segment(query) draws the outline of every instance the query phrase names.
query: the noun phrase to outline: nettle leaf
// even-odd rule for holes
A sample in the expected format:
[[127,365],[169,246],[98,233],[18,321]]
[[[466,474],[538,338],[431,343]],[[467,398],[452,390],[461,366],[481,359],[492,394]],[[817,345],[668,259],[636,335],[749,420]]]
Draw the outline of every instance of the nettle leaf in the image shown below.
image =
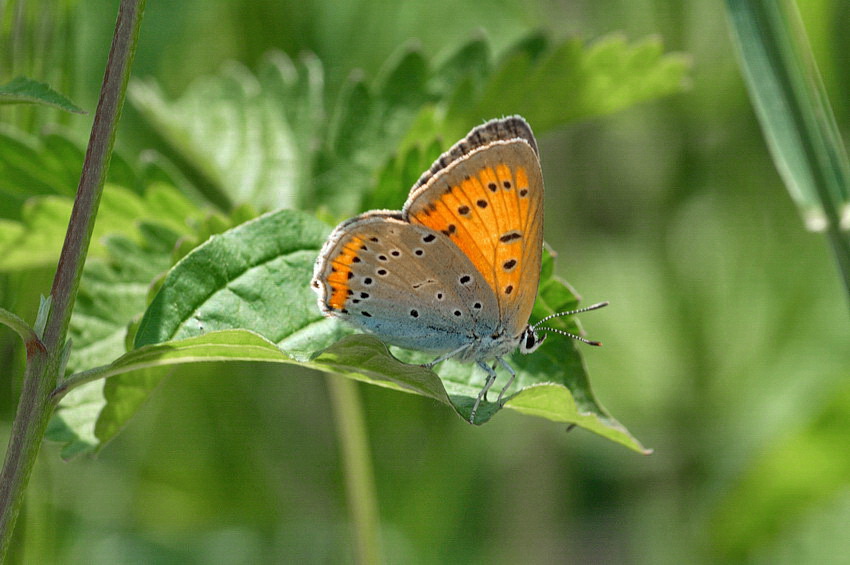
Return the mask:
[[[575,120],[611,113],[637,103],[683,90],[690,60],[680,54],[663,54],[661,41],[654,37],[631,45],[617,35],[588,44],[575,38],[554,45],[543,35],[532,35],[493,61],[487,42],[476,37],[437,65],[431,65],[412,47],[387,63],[386,82],[370,86],[360,77],[353,79],[341,96],[331,122],[330,147],[320,160],[317,201],[339,213],[369,208],[362,203],[386,199],[369,195],[373,186],[384,187],[388,169],[397,168],[399,158],[413,159],[416,146],[436,140],[444,150],[472,127],[494,117],[521,113],[539,134]],[[397,210],[403,198],[389,208]],[[393,96],[402,91],[406,96]]]
[[[308,56],[295,63],[280,54],[271,54],[255,76],[237,65],[194,85],[179,101],[167,101],[153,83],[135,83],[131,95],[136,106],[177,154],[174,162],[209,200],[233,204],[250,202],[262,209],[282,205],[325,208],[333,215],[354,213],[366,207],[399,209],[409,188],[436,155],[475,124],[498,115],[523,113],[539,132],[581,118],[611,112],[634,103],[682,89],[687,63],[680,55],[663,55],[656,40],[630,45],[615,37],[587,45],[576,39],[553,45],[543,36],[532,36],[493,60],[486,42],[477,38],[434,66],[412,47],[400,51],[373,82],[354,75],[344,88],[326,120],[321,66]],[[287,210],[270,213],[227,230],[236,218],[251,217],[253,210],[246,207],[229,217],[212,214],[194,222],[189,234],[179,226],[157,223],[158,229],[180,234],[170,251],[149,262],[150,272],[135,271],[129,266],[144,258],[145,238],[112,262],[153,296],[140,322],[133,321],[144,308],[140,291],[115,318],[93,316],[86,324],[77,370],[101,360],[97,375],[112,376],[91,401],[81,400],[75,411],[65,408],[63,424],[55,426],[56,434],[74,439],[67,452],[91,449],[114,435],[147,397],[171,365],[180,363],[232,359],[297,363],[371,383],[428,396],[450,405],[465,419],[485,379],[476,367],[449,361],[437,367],[439,375],[417,365],[430,359],[420,353],[393,349],[321,315],[309,286],[314,259],[330,229],[311,216]],[[645,449],[596,402],[575,343],[551,338],[534,354],[510,359],[519,376],[506,406],[521,412],[579,425],[640,452]],[[552,260],[547,255],[533,319],[576,306],[576,296],[566,284],[553,276]],[[0,243],[28,232],[20,225],[0,225]],[[477,423],[483,423],[499,409],[494,402],[484,402]],[[179,261],[163,278],[152,272],[169,261]],[[166,160],[153,174],[176,177]],[[571,332],[581,332],[573,320],[553,320]],[[133,350],[122,355],[124,343],[132,343]],[[207,234],[217,234],[197,247]]]
[[0,105],[24,103],[51,106],[72,113],[85,114],[86,112],[74,104],[67,98],[47,85],[25,77],[17,77],[10,82],[0,86]]
[[[186,256],[169,272],[142,319],[135,337],[135,349],[103,369],[102,376],[118,375],[109,380],[111,395],[100,413],[97,429],[113,435],[124,423],[162,378],[149,372],[137,378],[124,372],[166,367],[182,363],[231,359],[295,363],[377,385],[428,396],[447,404],[466,420],[485,377],[472,365],[449,361],[438,366],[439,375],[418,365],[432,359],[422,353],[393,348],[393,354],[375,337],[351,334],[352,330],[332,319],[322,318],[309,285],[314,259],[330,228],[307,214],[284,210],[262,216],[213,237]],[[598,404],[592,393],[580,355],[571,342],[551,338],[533,356],[514,356],[511,362],[518,372],[516,390],[505,406],[560,422],[576,424],[643,453],[644,448]],[[543,280],[534,316],[576,306],[577,298],[565,283],[552,276],[552,257],[546,254]],[[484,402],[480,408],[477,424],[485,423],[499,409],[495,402]],[[580,331],[573,321],[562,327],[574,332]],[[233,337],[232,347],[226,348],[228,336]]]
[[[89,258],[86,263],[69,329],[72,348],[67,367],[68,374],[111,363],[126,351],[125,343],[129,322],[143,312],[146,306],[150,281],[171,265],[170,254],[180,235],[162,224],[148,224],[140,226],[142,244],[120,234],[106,238],[105,244],[109,254],[104,258]],[[97,433],[96,426],[105,402],[104,391],[111,383],[99,380],[77,388],[64,397],[53,417],[48,430],[48,438],[65,443],[62,454],[65,459],[94,449],[112,436]],[[136,375],[134,379],[147,378],[151,386],[154,375]]]
[[173,150],[175,162],[181,163],[207,198],[225,207],[249,201],[263,211],[280,206],[307,209],[324,207],[337,218],[360,212],[390,161],[419,144],[438,140],[445,149],[471,128],[490,118],[522,113],[539,133],[574,120],[609,113],[638,102],[682,90],[688,63],[680,54],[665,55],[657,38],[631,44],[616,36],[588,44],[576,39],[554,44],[540,34],[528,37],[495,59],[486,40],[476,37],[439,62],[428,61],[416,46],[406,46],[388,60],[377,78],[371,80],[356,71],[340,90],[335,101],[326,100],[321,65],[311,56],[293,62],[282,53],[271,53],[255,75],[236,63],[192,85],[178,100],[168,101],[154,82],[133,82],[129,99]]
[[[188,222],[200,220],[205,214],[172,187],[162,184],[153,184],[141,196],[132,191],[117,185],[107,185],[104,190],[89,252],[89,258],[104,258],[107,254],[106,235],[121,234],[138,238],[137,226],[144,221],[156,221],[180,232],[189,232]],[[21,221],[0,220],[0,272],[36,268],[56,264],[64,239],[73,203],[70,198],[55,196],[42,196],[29,199],[23,207]]]
[[[316,200],[337,213],[349,214],[362,207],[362,198],[373,187],[377,170],[398,150],[400,142],[423,106],[436,99],[427,86],[432,72],[420,49],[411,46],[403,48],[385,64],[380,75],[372,84],[359,75],[354,75],[343,89],[331,119],[328,140],[319,157],[317,172]],[[344,192],[338,189],[344,185]]]
[[[24,203],[33,196],[46,195],[65,196],[71,198],[75,195],[84,158],[85,146],[60,132],[48,132],[38,138],[9,126],[0,124],[0,218],[20,219]],[[147,184],[142,173],[136,171],[119,152],[115,151],[111,159],[107,182],[123,186],[139,192],[138,188]]]
[[206,77],[192,84],[179,100],[168,101],[157,84],[151,81],[135,81],[130,85],[129,99],[200,181],[200,189],[211,201],[222,202],[228,207],[249,201],[262,209],[281,207],[297,207],[312,182],[312,158],[317,146],[323,118],[323,73],[319,61],[310,55],[293,62],[280,52],[273,52],[264,59],[256,75],[236,63],[229,64],[218,76]]
[[386,163],[379,173],[375,186],[365,197],[365,209],[399,209],[406,199],[410,188],[441,154],[443,150],[442,145],[438,140],[434,140],[431,144],[424,146],[418,144],[413,146],[405,152],[400,152]]
[[588,43],[576,38],[553,45],[541,34],[527,39],[500,56],[491,73],[464,97],[453,100],[446,115],[446,123],[458,137],[474,125],[469,120],[512,114],[522,114],[533,126],[536,132],[541,133],[580,119],[609,114],[635,104],[681,91],[686,87],[690,60],[683,53],[664,54],[661,39],[654,37],[630,44],[621,35],[613,35]]
[[[95,370],[121,357],[132,346],[139,321],[150,301],[152,290],[162,284],[161,274],[189,251],[184,246],[195,247],[200,241],[227,230],[255,214],[245,207],[234,210],[229,216],[199,210],[173,189],[165,186],[153,186],[145,193],[147,209],[153,212],[155,219],[136,219],[132,235],[114,234],[104,238],[105,257],[88,257],[69,331],[73,346],[67,369],[68,373]],[[142,367],[130,374],[124,374],[108,380],[99,379],[71,391],[62,401],[50,425],[49,438],[66,443],[62,453],[66,458],[98,449],[120,431],[167,372],[159,367],[148,369]]]
[[[73,390],[64,398],[50,426],[48,438],[65,443],[63,458],[95,450],[117,434],[146,400],[173,364],[201,361],[248,360],[296,362],[277,346],[252,333],[246,338],[237,332],[230,341],[222,341],[217,329],[224,327],[246,327],[262,329],[268,336],[277,335],[293,356],[302,351],[302,360],[317,347],[328,346],[349,331],[322,317],[308,284],[314,259],[330,228],[307,214],[284,210],[251,220],[209,240],[180,260],[159,285],[159,290],[148,307],[150,281],[171,265],[180,240],[188,237],[159,224],[142,225],[142,245],[123,237],[108,238],[109,259],[88,261],[69,333],[74,345],[68,371],[79,372],[99,367],[102,378]],[[211,215],[199,228],[203,231],[226,230],[231,219]],[[153,350],[142,347],[124,355],[129,337],[131,347],[168,340],[165,346]],[[184,347],[177,340],[192,335],[212,335],[211,341],[197,340]],[[271,356],[256,344],[259,339],[275,351]],[[145,312],[137,330],[131,322]]]
[[183,338],[221,329],[248,328],[276,343],[322,319],[309,283],[316,255],[330,230],[325,224],[304,213],[288,210],[283,210],[267,214],[210,239],[187,255],[170,271],[141,321],[135,340],[135,347]]

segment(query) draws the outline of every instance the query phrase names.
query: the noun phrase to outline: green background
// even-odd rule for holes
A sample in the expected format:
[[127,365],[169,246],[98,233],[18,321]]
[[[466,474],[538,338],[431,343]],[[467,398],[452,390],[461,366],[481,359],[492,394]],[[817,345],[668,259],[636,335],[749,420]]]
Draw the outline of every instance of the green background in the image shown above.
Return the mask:
[[[316,54],[325,66],[327,91],[336,91],[355,68],[372,77],[400,46],[415,38],[428,56],[440,56],[482,32],[498,52],[539,28],[558,39],[578,35],[590,41],[617,31],[634,41],[658,33],[669,51],[685,52],[694,62],[688,91],[556,131],[539,139],[547,188],[545,238],[559,254],[558,274],[570,281],[588,304],[609,299],[611,307],[581,318],[588,335],[606,346],[583,351],[598,399],[655,454],[645,457],[591,434],[505,411],[481,428],[472,428],[436,401],[360,385],[374,463],[385,559],[391,563],[844,563],[850,551],[846,525],[850,520],[850,354],[846,299],[823,236],[806,231],[768,155],[734,58],[721,2],[640,1],[216,2],[148,2],[133,74],[155,79],[171,97],[233,58],[253,68],[264,52],[277,47],[294,57],[306,49]],[[339,450],[325,376],[292,367],[230,364],[176,369],[121,434],[94,457],[61,462],[58,445],[45,445],[30,486],[13,559],[29,562],[94,563],[137,562],[179,563],[348,562],[352,551]],[[4,14],[3,39],[15,47],[4,54],[0,83],[22,73],[49,83],[91,112],[95,105],[118,3],[82,1],[13,4]],[[850,10],[843,1],[801,2],[803,18],[842,132],[849,128]],[[47,292],[52,272],[48,269],[2,275],[2,305],[32,321],[39,292]],[[14,412],[22,349],[11,331],[1,332],[1,399],[3,444]],[[92,118],[6,108],[0,118],[34,132],[55,121],[84,140]],[[118,134],[118,149],[130,155],[160,143],[129,105]],[[27,34],[12,34],[15,13]]]

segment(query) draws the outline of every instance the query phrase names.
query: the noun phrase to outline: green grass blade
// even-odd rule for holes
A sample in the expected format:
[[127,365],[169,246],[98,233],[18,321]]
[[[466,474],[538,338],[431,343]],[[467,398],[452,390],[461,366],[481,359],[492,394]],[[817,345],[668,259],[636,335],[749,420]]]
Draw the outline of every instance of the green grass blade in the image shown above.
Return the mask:
[[776,165],[791,195],[810,229],[826,232],[836,257],[846,287],[850,293],[850,173],[850,165],[822,83],[809,47],[795,4],[789,0],[726,0],[733,38],[737,46],[742,69],[760,122]]

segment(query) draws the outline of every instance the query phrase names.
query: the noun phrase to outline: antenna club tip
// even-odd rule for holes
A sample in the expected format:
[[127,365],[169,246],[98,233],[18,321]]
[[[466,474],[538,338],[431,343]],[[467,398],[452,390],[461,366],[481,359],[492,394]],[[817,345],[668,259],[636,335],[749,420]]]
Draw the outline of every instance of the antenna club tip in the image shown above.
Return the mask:
[[603,345],[602,342],[598,341],[589,341],[587,342],[589,345],[596,346],[601,346]]

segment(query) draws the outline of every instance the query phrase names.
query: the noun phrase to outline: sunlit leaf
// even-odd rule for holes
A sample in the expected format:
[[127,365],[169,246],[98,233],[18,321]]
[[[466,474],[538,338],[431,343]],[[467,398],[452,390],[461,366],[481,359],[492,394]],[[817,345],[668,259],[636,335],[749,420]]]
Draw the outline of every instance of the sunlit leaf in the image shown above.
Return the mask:
[[[102,257],[106,256],[105,235],[110,234],[122,234],[137,238],[137,228],[142,222],[153,221],[168,226],[181,233],[189,233],[188,222],[194,217],[199,220],[204,214],[171,187],[164,185],[153,185],[141,196],[118,185],[106,185],[102,196],[98,221],[95,225],[89,257]],[[59,257],[73,204],[70,198],[55,196],[45,196],[30,199],[23,208],[21,221],[0,220],[0,272],[35,268],[55,264]]]
[[[0,218],[20,220],[28,200],[35,196],[61,196],[73,198],[77,189],[86,146],[62,133],[52,132],[36,137],[6,125],[0,124]],[[138,193],[143,185],[147,184],[121,154],[118,150],[112,154],[106,183],[119,185]]]
[[295,63],[281,53],[271,53],[262,63],[258,73],[254,74],[234,63],[226,67],[220,75],[197,80],[178,100],[169,101],[154,81],[138,81],[131,84],[129,99],[200,181],[200,190],[212,201],[230,206],[248,201],[262,209],[284,206],[294,207],[300,203],[301,196],[312,184],[312,156],[318,143],[323,114],[322,87],[323,75],[321,65],[314,57],[305,56]]
[[[383,343],[371,336],[359,335],[338,338],[351,331],[321,316],[309,285],[313,262],[329,228],[304,214],[285,210],[265,215],[210,239],[181,260],[169,273],[144,316],[135,338],[136,350],[161,344],[164,348],[147,351],[170,351],[167,346],[178,346],[185,340],[199,338],[191,344],[204,344],[202,337],[213,332],[242,328],[255,332],[280,348],[281,355],[274,360],[295,363],[395,389],[422,394],[450,405],[466,420],[485,378],[475,366],[449,361],[437,366],[438,375],[418,364],[431,358],[421,353],[395,349],[392,355]],[[642,452],[642,446],[598,404],[590,388],[581,358],[573,344],[549,340],[532,356],[513,356],[511,361],[518,374],[515,387],[509,394],[508,407],[560,422],[576,424]],[[137,406],[159,379],[148,375],[119,384],[109,404],[117,405],[101,414],[99,426],[116,430],[124,421],[110,421],[107,414],[133,412],[117,406]],[[535,316],[575,306],[577,298],[563,282],[551,277],[551,256],[546,255],[544,272],[549,277],[542,283]],[[475,422],[482,425],[500,409],[492,398],[482,404]],[[130,353],[119,363],[105,369],[107,375],[129,371],[136,352]],[[121,386],[131,389],[129,401],[121,398]],[[573,323],[563,323],[573,333],[581,330]],[[251,358],[247,353],[238,357],[242,361]],[[191,362],[181,355],[179,363]],[[154,364],[163,367],[171,361]]]

